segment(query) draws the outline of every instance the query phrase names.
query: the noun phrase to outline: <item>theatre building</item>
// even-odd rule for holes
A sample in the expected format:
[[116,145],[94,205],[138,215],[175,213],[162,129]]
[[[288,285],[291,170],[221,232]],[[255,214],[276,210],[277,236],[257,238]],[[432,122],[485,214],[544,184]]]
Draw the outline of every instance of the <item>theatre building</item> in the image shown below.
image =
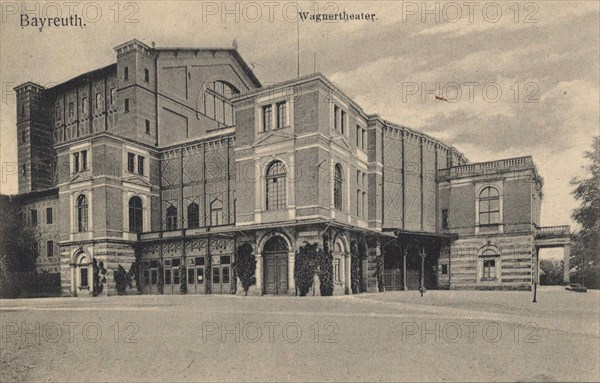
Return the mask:
[[94,259],[108,270],[103,294],[116,294],[114,272],[120,264],[127,270],[136,263],[139,289],[142,294],[180,294],[184,283],[188,294],[233,294],[241,290],[232,266],[242,245],[249,244],[256,261],[255,283],[249,291],[253,294],[296,294],[294,275],[295,261],[299,248],[307,243],[329,248],[333,255],[334,294],[350,294],[353,270],[357,270],[359,291],[430,289],[529,289],[537,276],[538,248],[562,246],[568,261],[568,227],[540,228],[542,180],[530,156],[473,164],[454,147],[425,134],[368,113],[320,73],[263,87],[236,49],[156,48],[134,39],[115,48],[116,62],[47,89],[30,81],[16,87],[19,170],[19,194],[10,199],[22,209],[24,221],[38,225],[43,246],[50,242],[53,250],[42,254],[39,265],[60,272],[63,295],[84,296],[92,293]]

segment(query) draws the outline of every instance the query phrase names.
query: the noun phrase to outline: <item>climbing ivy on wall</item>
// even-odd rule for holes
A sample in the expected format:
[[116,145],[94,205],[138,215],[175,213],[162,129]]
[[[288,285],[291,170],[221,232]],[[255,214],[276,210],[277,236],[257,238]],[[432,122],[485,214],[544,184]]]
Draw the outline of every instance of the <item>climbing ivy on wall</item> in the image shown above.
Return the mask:
[[376,271],[376,277],[377,281],[378,289],[379,292],[383,292],[385,290],[384,287],[383,275],[384,265],[384,260],[383,255],[379,255],[377,258],[376,263],[377,266]]
[[164,294],[164,268],[161,261],[158,264],[158,276],[157,287],[159,294]]
[[351,249],[351,285],[352,293],[356,294],[360,293],[360,285],[361,281],[360,268],[360,264],[361,260],[360,259],[358,245],[356,242],[352,242]]
[[211,273],[212,259],[212,255],[211,257],[210,255],[206,257],[205,271],[205,293],[210,294],[211,292],[211,279],[212,275]]
[[305,245],[300,247],[296,254],[294,269],[294,277],[296,281],[296,287],[299,295],[305,297],[313,283],[314,275],[317,269],[319,254],[318,245],[306,243]]
[[185,259],[183,259],[179,267],[180,281],[180,290],[181,294],[187,294],[188,290],[187,281],[187,274],[186,270]]
[[317,252],[319,259],[319,268],[320,288],[321,296],[329,296],[333,295],[334,284],[333,277],[333,257],[329,249],[327,236],[324,239],[323,250]]

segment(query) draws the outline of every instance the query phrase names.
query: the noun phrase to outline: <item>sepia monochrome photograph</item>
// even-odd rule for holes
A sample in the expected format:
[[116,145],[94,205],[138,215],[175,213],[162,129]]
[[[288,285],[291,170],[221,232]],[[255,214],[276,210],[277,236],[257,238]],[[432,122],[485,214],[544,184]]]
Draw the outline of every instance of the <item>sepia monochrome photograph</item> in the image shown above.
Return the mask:
[[600,4],[597,0],[369,1],[153,1],[131,0],[0,1],[0,382],[600,382]]

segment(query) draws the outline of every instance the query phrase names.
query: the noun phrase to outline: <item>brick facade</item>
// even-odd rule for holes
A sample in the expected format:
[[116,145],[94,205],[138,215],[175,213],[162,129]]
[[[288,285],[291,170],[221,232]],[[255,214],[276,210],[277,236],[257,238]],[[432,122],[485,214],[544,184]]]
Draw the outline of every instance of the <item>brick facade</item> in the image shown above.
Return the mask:
[[[256,283],[250,293],[295,293],[293,273],[296,252],[305,243],[327,244],[334,254],[335,294],[350,293],[351,248],[360,253],[361,290],[371,292],[397,288],[415,288],[415,283],[430,288],[529,288],[534,277],[535,227],[540,223],[541,181],[530,157],[488,165],[472,164],[455,148],[421,133],[366,113],[324,76],[315,74],[263,88],[235,49],[155,48],[134,40],[116,47],[116,63],[47,89],[30,82],[17,87],[18,101],[19,166],[24,166],[18,182],[22,210],[53,206],[56,221],[46,236],[54,238],[59,249],[52,267],[60,270],[64,295],[91,295],[91,260],[101,261],[108,271],[104,294],[115,294],[114,271],[121,264],[127,271],[136,260],[141,267],[138,275],[142,293],[179,294],[185,280],[188,293],[234,293],[240,290],[232,268],[239,245],[249,242],[257,261]],[[496,219],[495,211],[478,212],[488,200],[477,193],[489,185],[500,192],[499,222],[483,226],[478,219]],[[40,190],[53,190],[41,200],[27,196]]]

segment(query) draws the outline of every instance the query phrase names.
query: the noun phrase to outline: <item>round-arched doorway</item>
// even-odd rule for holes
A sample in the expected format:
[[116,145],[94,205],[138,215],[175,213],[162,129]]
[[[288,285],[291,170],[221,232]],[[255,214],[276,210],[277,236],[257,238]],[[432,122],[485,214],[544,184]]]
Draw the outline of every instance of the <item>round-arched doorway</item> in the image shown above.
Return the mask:
[[287,294],[288,290],[288,246],[286,240],[280,236],[272,236],[265,244],[263,248],[264,266],[264,294]]

